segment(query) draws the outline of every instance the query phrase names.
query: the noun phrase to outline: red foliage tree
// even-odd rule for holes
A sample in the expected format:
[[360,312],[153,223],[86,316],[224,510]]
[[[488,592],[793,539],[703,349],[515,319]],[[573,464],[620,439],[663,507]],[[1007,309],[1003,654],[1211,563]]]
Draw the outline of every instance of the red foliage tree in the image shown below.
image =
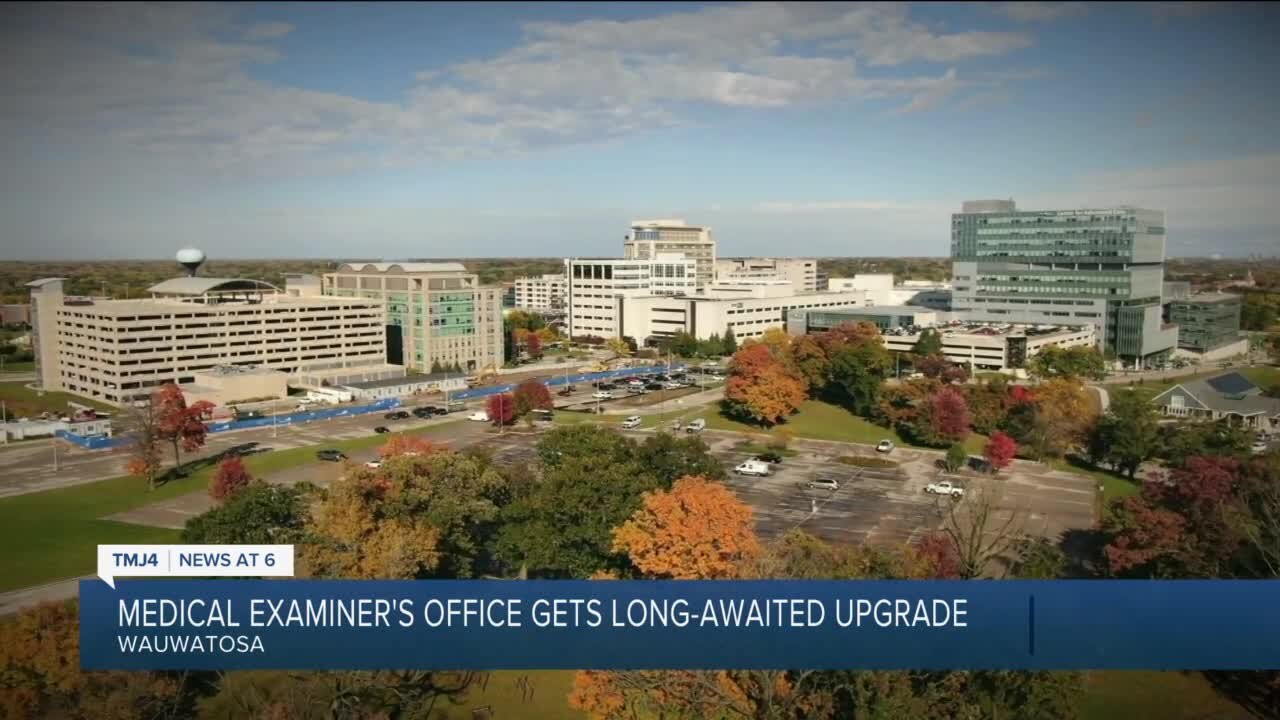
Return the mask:
[[971,418],[967,401],[962,393],[951,387],[944,387],[930,398],[929,431],[932,440],[936,442],[959,442],[969,435],[971,428]]
[[930,378],[940,378],[948,370],[952,367],[952,363],[944,356],[940,355],[929,355],[918,359],[914,361],[914,366],[917,371]]
[[995,431],[988,440],[983,451],[984,458],[997,470],[1007,467],[1017,454],[1017,443],[1013,438],[1001,431]]
[[531,332],[526,336],[525,347],[526,351],[531,358],[536,359],[541,358],[543,353],[542,348],[542,342],[540,337],[535,333]]
[[209,491],[211,498],[218,502],[222,502],[230,498],[248,486],[254,480],[239,456],[229,456],[220,461],[210,482]]
[[1036,398],[1033,392],[1026,387],[1021,385],[1012,385],[1009,390],[1010,400],[1010,406],[1028,404],[1036,403]]
[[934,532],[924,537],[915,547],[915,554],[926,564],[928,576],[937,579],[957,579],[961,577],[960,568],[960,559],[956,551],[954,542],[943,532]]
[[487,404],[487,414],[493,424],[498,425],[509,425],[513,423],[516,417],[516,405],[513,396],[507,393],[500,393],[489,397]]
[[551,410],[554,406],[553,399],[547,387],[541,382],[535,379],[529,379],[519,384],[514,391],[513,396],[516,416],[523,416],[535,409]]
[[182,391],[176,384],[170,383],[165,385],[153,393],[151,400],[155,414],[159,439],[170,442],[174,448],[175,465],[180,465],[180,449],[189,452],[196,450],[204,445],[207,433],[203,418],[216,407],[208,401],[200,401],[188,407]]

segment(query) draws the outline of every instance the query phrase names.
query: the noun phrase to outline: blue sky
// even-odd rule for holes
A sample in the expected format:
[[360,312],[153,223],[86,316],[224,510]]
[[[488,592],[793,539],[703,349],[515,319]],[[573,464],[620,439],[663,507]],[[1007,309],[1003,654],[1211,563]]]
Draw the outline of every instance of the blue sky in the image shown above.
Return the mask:
[[723,255],[945,255],[949,216],[965,198],[1012,197],[1025,208],[1134,204],[1168,211],[1170,254],[1275,255],[1280,247],[1280,50],[1274,42],[1280,11],[1264,4],[1027,2],[955,4],[328,4],[58,4],[5,6],[0,52],[0,230],[6,258],[165,258],[184,245],[201,246],[213,257],[402,257],[614,255],[631,219],[673,216],[712,226]]

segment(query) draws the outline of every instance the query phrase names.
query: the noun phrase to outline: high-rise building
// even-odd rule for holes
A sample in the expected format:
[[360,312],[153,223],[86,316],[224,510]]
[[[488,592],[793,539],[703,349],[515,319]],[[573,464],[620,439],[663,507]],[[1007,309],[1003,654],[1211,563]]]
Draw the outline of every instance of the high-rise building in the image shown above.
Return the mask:
[[1178,326],[1178,347],[1196,354],[1214,354],[1229,348],[1228,353],[1247,351],[1247,342],[1243,342],[1240,333],[1242,298],[1238,295],[1223,293],[1191,293],[1184,296],[1166,297],[1165,317],[1168,322]]
[[540,276],[516,278],[514,282],[514,307],[522,309],[550,313],[559,313],[564,311],[566,292],[566,279],[564,274],[544,274]]
[[776,279],[790,281],[796,292],[815,292],[826,287],[819,287],[817,260],[798,258],[737,258],[735,259],[718,259],[715,264],[715,282],[731,282],[743,280],[766,279]]
[[696,262],[698,288],[711,284],[715,276],[716,256],[716,245],[709,227],[690,226],[682,219],[661,219],[657,220],[638,220],[632,222],[629,236],[624,242],[624,259],[652,260],[661,254],[682,254]]
[[387,358],[389,362],[429,372],[433,365],[457,365],[466,370],[502,367],[503,361],[502,289],[497,287],[481,287],[477,275],[467,271],[461,263],[382,263],[347,263],[323,277],[323,293],[328,296],[365,298],[382,301],[386,308]]
[[1159,365],[1173,350],[1177,341],[1177,327],[1162,322],[1161,301],[1165,252],[1165,219],[1162,211],[1124,207],[1100,209],[1022,211],[1010,201],[981,201],[964,205],[968,211],[952,215],[951,254],[953,261],[953,311],[975,320],[1029,324],[1094,325],[1105,350],[1131,365]]
[[567,324],[570,337],[589,336],[611,338],[623,335],[624,320],[623,298],[656,295],[687,295],[695,293],[698,285],[697,262],[680,254],[659,254],[650,260],[571,258],[565,260]]

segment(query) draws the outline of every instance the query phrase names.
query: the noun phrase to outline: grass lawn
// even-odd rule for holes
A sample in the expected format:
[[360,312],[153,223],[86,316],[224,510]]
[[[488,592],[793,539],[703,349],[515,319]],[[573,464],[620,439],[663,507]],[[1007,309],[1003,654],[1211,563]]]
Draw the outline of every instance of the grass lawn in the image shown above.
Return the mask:
[[69,411],[68,401],[92,407],[110,413],[115,413],[119,409],[108,405],[66,393],[49,391],[42,394],[27,387],[25,382],[0,382],[0,400],[4,401],[8,413],[14,417],[34,417],[44,412],[53,412],[64,413]]
[[[207,488],[213,469],[210,463],[185,477],[165,483],[153,491],[147,491],[144,482],[134,477],[125,476],[82,485],[0,499],[0,546],[6,548],[5,558],[0,567],[0,592],[92,573],[96,566],[96,544],[161,543],[176,542],[180,531],[101,520],[102,517]],[[316,446],[269,452],[245,457],[245,463],[251,473],[258,477],[314,461]],[[387,436],[371,436],[327,443],[322,446],[348,452],[376,447],[386,442]],[[444,426],[437,425],[408,433],[425,434]]]
[[[498,720],[505,718],[527,718],[533,720],[551,720],[563,718],[586,718],[585,714],[571,708],[568,703],[568,697],[572,687],[575,672],[562,670],[541,670],[521,671],[492,671],[484,688],[477,685],[468,690],[467,696],[460,706],[465,712],[488,708],[493,719]],[[527,697],[518,684],[523,676],[532,691],[532,697]]]
[[1115,671],[1091,671],[1086,680],[1086,691],[1078,703],[1080,720],[1116,720],[1132,718],[1160,718],[1164,720],[1199,720],[1206,717],[1224,720],[1251,718],[1241,707],[1218,694],[1204,676],[1197,672]]
[[26,373],[34,371],[34,361],[30,361],[10,362],[6,361],[0,373],[6,373],[10,372],[17,373]]
[[1275,384],[1280,383],[1280,367],[1272,366],[1261,366],[1242,369],[1241,373],[1257,386],[1265,390]]
[[1125,477],[1102,468],[1093,467],[1081,460],[1071,459],[1054,460],[1050,463],[1053,469],[1084,475],[1094,478],[1103,488],[1104,501],[1109,505],[1111,500],[1137,494],[1141,489],[1141,482],[1131,481]]

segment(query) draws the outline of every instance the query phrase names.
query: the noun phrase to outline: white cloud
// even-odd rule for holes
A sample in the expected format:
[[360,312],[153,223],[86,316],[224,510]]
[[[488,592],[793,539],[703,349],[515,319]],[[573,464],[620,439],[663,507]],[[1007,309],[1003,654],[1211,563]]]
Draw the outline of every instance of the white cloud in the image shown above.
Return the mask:
[[1063,18],[1083,15],[1088,12],[1088,6],[1083,2],[998,2],[986,4],[989,9],[1016,22],[1047,22]]
[[[691,105],[760,109],[852,99],[887,101],[903,113],[932,109],[963,89],[1017,82],[1016,78],[967,79],[955,69],[919,70],[918,63],[948,63],[1009,52],[1034,42],[1026,33],[970,31],[950,33],[912,20],[907,5],[758,3],[693,9],[640,20],[526,24],[522,43],[493,57],[416,71],[412,88],[399,100],[375,102],[340,94],[280,86],[254,78],[254,66],[280,60],[271,42],[294,30],[284,22],[240,24],[231,6],[208,4],[103,4],[27,6],[0,36],[0,94],[9,100],[0,115],[0,130],[9,134],[67,132],[96,141],[112,138],[216,168],[252,167],[256,173],[311,169],[327,163],[340,169],[364,163],[399,166],[448,157],[518,153],[539,147],[599,141],[681,124]],[[883,75],[863,69],[911,63],[912,71]]]

